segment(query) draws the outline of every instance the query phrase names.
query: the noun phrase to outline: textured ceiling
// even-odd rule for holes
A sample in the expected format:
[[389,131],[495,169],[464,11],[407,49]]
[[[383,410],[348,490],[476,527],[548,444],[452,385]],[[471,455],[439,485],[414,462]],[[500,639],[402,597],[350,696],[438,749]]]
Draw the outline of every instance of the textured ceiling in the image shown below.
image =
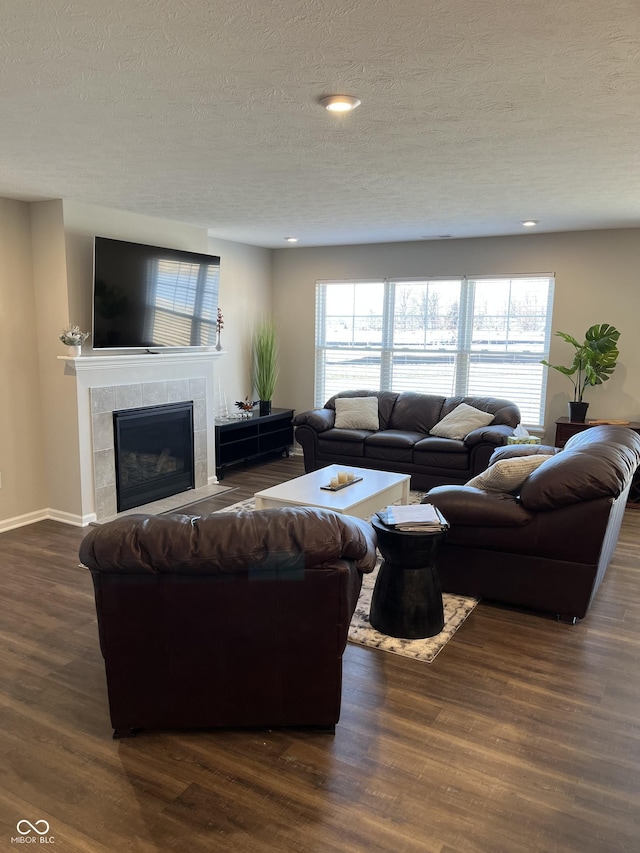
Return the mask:
[[[539,219],[538,231],[640,227],[640,5],[632,0],[254,0],[3,0],[0,22],[0,196],[28,199],[68,198],[208,227],[214,236],[267,247],[282,247],[285,236],[296,235],[302,246],[522,233],[521,219]],[[352,115],[333,116],[318,105],[318,98],[335,92],[357,95],[363,103]]]

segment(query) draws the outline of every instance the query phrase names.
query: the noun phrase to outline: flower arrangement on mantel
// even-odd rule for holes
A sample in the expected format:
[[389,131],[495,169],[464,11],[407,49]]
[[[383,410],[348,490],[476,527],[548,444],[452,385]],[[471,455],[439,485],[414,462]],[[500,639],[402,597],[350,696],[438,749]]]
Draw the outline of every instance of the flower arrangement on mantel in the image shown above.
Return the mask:
[[68,346],[81,346],[90,335],[90,332],[85,332],[81,331],[78,325],[72,325],[67,328],[62,330],[62,334],[59,336],[59,340]]

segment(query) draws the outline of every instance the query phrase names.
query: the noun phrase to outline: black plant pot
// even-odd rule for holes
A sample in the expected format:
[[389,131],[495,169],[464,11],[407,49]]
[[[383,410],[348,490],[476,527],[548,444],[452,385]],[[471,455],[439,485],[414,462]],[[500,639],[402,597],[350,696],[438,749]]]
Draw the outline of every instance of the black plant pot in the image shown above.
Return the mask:
[[589,404],[584,402],[569,402],[569,417],[571,422],[584,423],[586,418],[586,415]]
[[266,401],[260,400],[259,403],[259,416],[271,415],[271,408],[272,404],[270,400]]

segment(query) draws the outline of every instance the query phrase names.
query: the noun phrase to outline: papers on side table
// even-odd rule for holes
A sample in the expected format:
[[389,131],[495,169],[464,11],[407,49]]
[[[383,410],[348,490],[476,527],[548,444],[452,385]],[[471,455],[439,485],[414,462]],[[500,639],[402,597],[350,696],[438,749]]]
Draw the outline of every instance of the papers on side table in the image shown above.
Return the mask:
[[387,525],[401,531],[416,532],[435,532],[447,529],[449,525],[444,517],[436,507],[430,504],[417,504],[413,505],[388,506],[382,511],[377,514],[381,521]]

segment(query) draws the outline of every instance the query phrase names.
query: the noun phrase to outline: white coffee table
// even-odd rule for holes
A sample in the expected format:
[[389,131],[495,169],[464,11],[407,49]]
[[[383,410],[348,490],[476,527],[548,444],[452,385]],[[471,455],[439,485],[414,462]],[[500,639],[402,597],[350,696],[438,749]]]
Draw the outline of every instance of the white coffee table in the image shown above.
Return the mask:
[[[405,504],[409,502],[410,475],[385,472],[339,465],[331,465],[255,494],[255,508],[259,509],[289,506],[308,506],[328,509],[362,518],[369,518],[373,513],[398,500]],[[338,491],[330,491],[320,488],[329,484],[332,477],[336,477],[339,471],[348,471],[363,479]]]

